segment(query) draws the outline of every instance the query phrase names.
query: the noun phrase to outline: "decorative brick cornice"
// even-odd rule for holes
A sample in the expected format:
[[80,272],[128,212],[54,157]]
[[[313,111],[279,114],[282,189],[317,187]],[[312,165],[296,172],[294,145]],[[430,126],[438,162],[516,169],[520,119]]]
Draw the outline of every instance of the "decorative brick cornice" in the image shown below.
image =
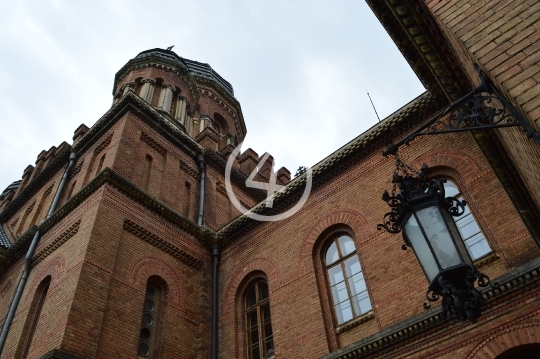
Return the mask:
[[177,259],[197,269],[202,269],[203,262],[194,257],[188,253],[182,250],[176,246],[172,244],[133,222],[128,219],[125,219],[123,228],[127,231],[142,239],[165,252]]
[[12,200],[0,214],[0,223],[4,223],[7,221],[19,210],[35,195],[39,192],[46,183],[64,167],[67,165],[72,146],[67,146],[64,150],[59,153],[39,174]]
[[186,232],[194,236],[204,243],[213,243],[215,240],[215,233],[206,227],[201,227],[187,218],[172,209],[162,202],[151,196],[111,169],[107,167],[99,173],[96,177],[73,196],[50,217],[43,222],[39,228],[42,234],[51,228],[69,214],[102,186],[106,184],[116,189],[133,200],[141,204],[151,211],[157,214],[176,225]]
[[453,50],[431,14],[422,1],[400,0],[366,0],[381,23],[385,28],[424,85],[429,91],[435,94],[444,93],[451,102],[455,101],[472,89],[472,85],[457,61]]
[[[339,349],[320,358],[321,359],[356,359],[369,357],[380,351],[389,349],[393,346],[406,341],[414,340],[415,337],[421,340],[420,335],[435,330],[443,325],[456,327],[465,325],[461,322],[441,318],[440,307],[437,307],[415,316],[403,322],[349,345]],[[482,291],[483,295],[488,301],[488,303],[499,302],[511,295],[522,288],[535,285],[537,286],[540,279],[540,258],[528,263],[494,280],[499,286],[488,288]],[[484,315],[488,315],[491,308],[489,308]]]
[[32,259],[32,267],[36,266],[39,263],[58,248],[78,232],[81,221],[81,219],[79,219],[65,231],[44,248],[35,255]]

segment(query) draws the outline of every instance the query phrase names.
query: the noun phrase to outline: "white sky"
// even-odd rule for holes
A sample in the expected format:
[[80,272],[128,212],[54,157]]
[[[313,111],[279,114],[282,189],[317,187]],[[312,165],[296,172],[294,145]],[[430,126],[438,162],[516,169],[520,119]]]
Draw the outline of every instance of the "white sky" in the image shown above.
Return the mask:
[[363,0],[338,0],[334,1],[306,0],[191,0],[161,1],[115,0],[73,1],[51,0],[0,0],[3,9],[0,15],[0,132],[0,192],[13,181],[19,179],[27,165],[34,164],[38,153],[64,141],[71,143],[74,130],[83,122],[90,127],[111,107],[114,74],[129,60],[145,49],[175,45],[173,51],[185,58],[207,63],[233,85],[236,97],[241,104],[248,131],[244,148],[252,147],[260,156],[266,151],[274,156],[277,168],[285,166],[294,174],[299,165],[312,166],[376,123],[377,119],[366,93],[367,88],[380,116],[384,118],[420,94],[424,89],[392,41]]

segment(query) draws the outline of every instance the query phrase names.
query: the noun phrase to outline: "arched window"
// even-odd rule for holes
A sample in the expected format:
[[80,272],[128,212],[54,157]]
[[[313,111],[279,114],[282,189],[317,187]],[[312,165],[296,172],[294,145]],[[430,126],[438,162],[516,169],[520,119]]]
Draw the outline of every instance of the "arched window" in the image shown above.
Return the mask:
[[143,176],[143,189],[147,191],[148,189],[150,178],[152,166],[153,159],[151,155],[147,154],[145,157],[145,166]]
[[331,291],[333,304],[337,323],[339,325],[346,322],[371,310],[372,308],[366,285],[360,263],[353,240],[348,234],[339,234],[333,238],[325,253],[325,267]]
[[[484,235],[470,211],[469,206],[465,206],[465,213],[459,217],[454,217],[455,222],[465,243],[470,255],[473,260],[477,259],[491,252],[491,249]],[[463,197],[456,184],[449,180],[444,184],[445,190],[445,196],[449,197],[450,196],[460,199]]]
[[103,166],[106,154],[107,153],[103,154],[96,169],[95,175],[97,176],[101,170]]
[[246,334],[247,354],[248,359],[259,359],[266,358],[274,352],[273,347],[273,334],[271,324],[271,320],[269,302],[269,291],[266,281],[260,279],[248,287],[244,301],[245,305],[244,309],[246,326],[245,327]]
[[153,358],[156,351],[156,344],[159,333],[160,312],[163,308],[164,295],[165,291],[162,284],[150,277],[147,284],[143,306],[138,348],[137,349],[138,358]]
[[15,357],[20,358],[27,358],[38,323],[51,281],[51,276],[47,276],[38,286],[31,303],[20,340]]

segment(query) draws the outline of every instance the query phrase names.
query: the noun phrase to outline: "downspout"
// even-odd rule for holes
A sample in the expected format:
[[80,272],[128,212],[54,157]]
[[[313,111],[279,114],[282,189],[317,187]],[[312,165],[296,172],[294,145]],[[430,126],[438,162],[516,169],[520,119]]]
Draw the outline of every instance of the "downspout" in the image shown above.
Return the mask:
[[211,343],[211,359],[218,359],[218,270],[221,253],[221,245],[215,244],[212,248],[212,254],[211,252],[213,270],[212,271],[212,320]]
[[[221,252],[221,247],[219,244],[215,244],[212,248],[211,256],[212,260],[212,307],[211,320],[212,324],[211,335],[211,359],[218,359],[218,269]],[[197,154],[196,158],[200,173],[199,210],[197,222],[199,226],[203,225],[204,206],[205,194],[205,188],[206,174],[205,163],[203,154]]]
[[197,154],[196,159],[199,168],[200,174],[200,180],[199,203],[199,209],[197,223],[199,226],[203,226],[204,203],[205,197],[205,182],[206,172],[205,165],[204,156],[201,152],[201,154]]
[[[28,278],[31,270],[32,258],[41,236],[40,230],[38,229],[35,234],[30,245],[24,261],[24,270],[19,282],[5,321],[0,337],[0,355],[2,354],[9,330],[26,284]],[[73,151],[70,156],[68,165],[64,173],[46,218],[49,218],[55,210],[68,178],[70,172],[77,158],[77,154]]]

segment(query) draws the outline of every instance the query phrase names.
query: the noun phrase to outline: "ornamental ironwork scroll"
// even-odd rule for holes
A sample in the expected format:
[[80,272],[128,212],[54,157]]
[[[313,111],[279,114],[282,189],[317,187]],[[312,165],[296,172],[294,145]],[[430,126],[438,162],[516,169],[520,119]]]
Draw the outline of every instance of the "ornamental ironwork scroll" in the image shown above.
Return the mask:
[[418,136],[488,129],[518,126],[521,126],[527,137],[533,139],[540,144],[540,136],[529,123],[513,105],[502,95],[483,72],[477,68],[481,79],[480,85],[462,98],[453,103],[447,108],[417,130],[399,142],[389,144],[383,154],[385,156],[392,154],[396,154],[401,145],[408,144]]

